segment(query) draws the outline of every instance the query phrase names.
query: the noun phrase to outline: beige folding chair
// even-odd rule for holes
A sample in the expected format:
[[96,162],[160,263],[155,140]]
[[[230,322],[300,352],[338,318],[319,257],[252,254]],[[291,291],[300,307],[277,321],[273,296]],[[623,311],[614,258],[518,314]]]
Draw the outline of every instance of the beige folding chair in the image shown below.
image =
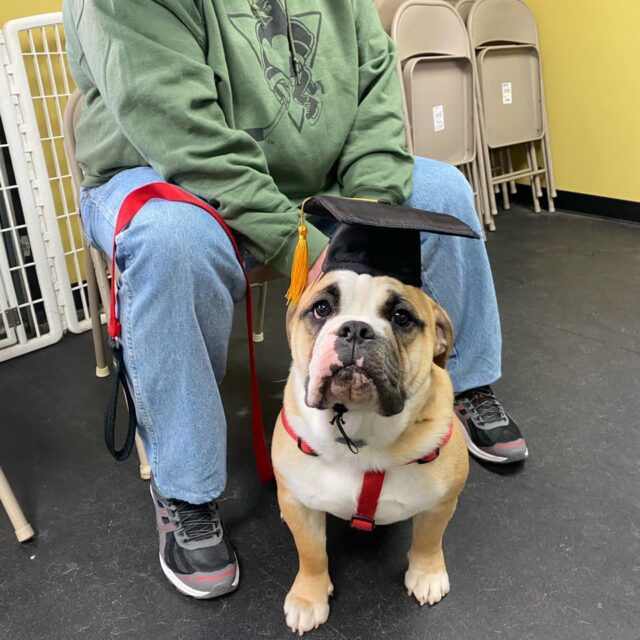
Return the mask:
[[398,9],[406,0],[375,0],[374,5],[380,18],[381,23],[384,29],[387,33],[391,33],[391,28],[394,17]]
[[390,32],[398,50],[399,70],[403,83],[408,121],[407,127],[413,150],[416,154],[436,159],[457,166],[466,176],[473,188],[481,224],[491,228],[492,224],[483,166],[479,167],[482,157],[477,151],[480,147],[478,122],[474,92],[475,83],[473,58],[464,23],[454,7],[443,0],[409,0],[398,7],[393,18]]
[[[501,42],[504,38],[508,29],[511,34],[509,41],[525,46],[530,45],[535,46],[539,55],[540,49],[539,35],[534,17],[527,5],[521,0],[514,1],[508,0],[507,4],[500,6],[496,5],[490,10],[495,20],[484,23],[480,27],[484,33],[479,35],[488,42]],[[548,167],[548,177],[551,183],[552,197],[557,198],[551,150],[550,135],[547,118],[542,67],[540,63],[539,68],[541,94],[542,98],[542,114],[544,122],[545,132],[543,151],[545,162]],[[458,0],[463,3],[471,0]],[[478,0],[472,0],[473,4]],[[475,19],[479,22],[480,18]]]
[[[472,7],[476,0],[448,0],[457,10],[466,25],[468,16]],[[510,150],[506,149],[494,158],[494,164],[498,171],[502,171],[503,164],[507,171],[513,171],[512,160]],[[509,209],[510,205],[506,183],[502,185],[503,199],[503,208]],[[515,181],[511,181],[509,185],[512,194],[516,194],[517,190]],[[496,185],[493,190],[496,194],[500,192],[500,187]],[[480,154],[483,158],[485,154]]]
[[[497,213],[494,189],[498,186],[502,187],[503,198],[508,208],[507,184],[521,178],[529,178],[535,211],[540,212],[539,199],[542,195],[540,178],[544,177],[547,185],[548,211],[555,211],[553,200],[554,186],[538,41],[536,25],[531,12],[521,0],[476,0],[468,14],[467,27],[471,44],[476,54],[476,83],[488,189],[492,213]],[[511,162],[510,149],[521,145],[525,151],[527,168],[514,171]],[[536,143],[540,144],[544,165],[539,168]]]
[[0,466],[0,502],[5,509],[11,523],[14,528],[15,534],[19,542],[25,542],[33,538],[35,534],[33,529],[26,519],[19,505],[4,473]]
[[467,19],[472,6],[476,0],[451,0],[454,7],[458,12],[465,23],[466,24]]

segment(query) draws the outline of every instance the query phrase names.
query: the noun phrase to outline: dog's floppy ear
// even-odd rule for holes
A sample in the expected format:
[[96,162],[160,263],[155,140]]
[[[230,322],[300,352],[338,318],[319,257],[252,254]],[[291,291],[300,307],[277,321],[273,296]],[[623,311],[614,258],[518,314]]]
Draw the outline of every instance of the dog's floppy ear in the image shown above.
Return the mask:
[[297,303],[290,303],[286,308],[286,319],[285,324],[287,340],[290,348],[291,346],[291,324],[294,316],[297,309]]
[[433,362],[441,368],[445,368],[446,362],[453,348],[454,338],[453,326],[449,317],[445,310],[439,305],[432,301],[432,308],[434,313],[436,326],[435,331],[436,341],[434,347],[434,355]]

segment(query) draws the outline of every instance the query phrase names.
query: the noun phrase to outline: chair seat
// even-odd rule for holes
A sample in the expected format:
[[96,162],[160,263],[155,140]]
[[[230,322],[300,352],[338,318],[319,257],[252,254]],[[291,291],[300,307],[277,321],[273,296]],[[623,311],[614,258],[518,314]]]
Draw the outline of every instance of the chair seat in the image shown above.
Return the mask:
[[255,285],[276,280],[283,278],[282,274],[272,267],[268,265],[258,265],[249,272],[249,279],[251,284]]

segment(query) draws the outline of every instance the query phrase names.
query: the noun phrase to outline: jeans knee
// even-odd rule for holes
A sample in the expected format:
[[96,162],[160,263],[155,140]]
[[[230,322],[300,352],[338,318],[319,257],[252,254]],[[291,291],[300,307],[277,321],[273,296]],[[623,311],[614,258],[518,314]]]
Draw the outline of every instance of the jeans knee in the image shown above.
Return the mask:
[[134,259],[138,256],[148,264],[152,264],[154,273],[169,287],[172,283],[180,287],[199,284],[214,288],[220,286],[230,289],[234,299],[241,297],[244,290],[244,276],[235,255],[231,242],[218,222],[205,211],[194,205],[164,201],[153,201],[143,207],[132,223],[130,228],[122,233],[130,235],[124,238],[124,250]]
[[145,245],[164,262],[177,267],[190,264],[189,258],[198,255],[198,247],[202,247],[207,231],[211,233],[212,222],[207,213],[190,204],[152,201],[142,209],[132,223],[132,227],[144,237]]
[[[426,209],[436,210],[454,216],[467,224],[475,231],[481,233],[472,188],[465,176],[457,167],[440,161],[417,157],[414,174],[414,193],[412,205]],[[425,202],[415,202],[416,197]]]

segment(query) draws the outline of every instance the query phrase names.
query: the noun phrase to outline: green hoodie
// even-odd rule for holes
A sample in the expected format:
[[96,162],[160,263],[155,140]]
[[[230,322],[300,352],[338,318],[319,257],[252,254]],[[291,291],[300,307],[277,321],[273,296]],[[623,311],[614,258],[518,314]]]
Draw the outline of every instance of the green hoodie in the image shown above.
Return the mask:
[[[410,194],[413,160],[406,147],[400,88],[394,46],[382,28],[372,0],[64,0],[65,31],[72,74],[85,96],[85,108],[77,129],[77,154],[88,187],[101,184],[117,173],[130,167],[151,166],[164,178],[211,202],[218,200],[220,212],[257,259],[287,274],[297,240],[298,206],[302,198],[319,193],[379,198],[402,204]],[[315,260],[327,242],[322,233],[310,225],[308,234],[310,261]]]

